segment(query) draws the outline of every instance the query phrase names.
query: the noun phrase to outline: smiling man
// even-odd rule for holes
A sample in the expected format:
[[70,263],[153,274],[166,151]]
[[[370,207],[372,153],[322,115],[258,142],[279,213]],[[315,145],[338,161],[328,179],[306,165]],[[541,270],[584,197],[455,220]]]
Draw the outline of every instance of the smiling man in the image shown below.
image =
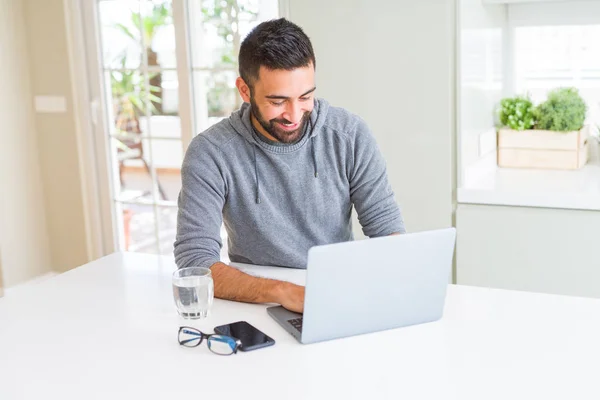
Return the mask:
[[300,27],[284,19],[261,23],[244,40],[240,48],[238,90],[245,103],[227,119],[219,122],[193,139],[187,151],[182,168],[182,189],[180,193],[175,257],[178,267],[198,266],[212,268],[216,297],[245,302],[278,303],[292,311],[303,312],[304,288],[290,283],[250,276],[220,261],[221,238],[220,229],[223,222],[228,235],[230,261],[305,269],[309,247],[352,240],[351,210],[354,205],[365,236],[376,237],[405,232],[403,221],[387,178],[385,163],[365,122],[348,111],[331,106],[325,100],[315,98],[315,56],[309,39]]

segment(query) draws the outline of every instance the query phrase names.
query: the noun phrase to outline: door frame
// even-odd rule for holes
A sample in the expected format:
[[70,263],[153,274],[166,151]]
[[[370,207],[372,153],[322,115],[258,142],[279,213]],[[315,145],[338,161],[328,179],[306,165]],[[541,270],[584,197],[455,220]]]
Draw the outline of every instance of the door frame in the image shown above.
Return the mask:
[[63,0],[65,15],[65,26],[70,68],[72,80],[73,112],[77,137],[79,166],[82,185],[82,196],[84,212],[87,252],[90,261],[111,253],[115,251],[114,238],[111,228],[112,215],[110,207],[110,196],[103,192],[103,188],[110,188],[106,180],[104,165],[99,165],[96,148],[102,145],[96,134],[98,123],[102,120],[98,115],[100,103],[94,103],[92,89],[94,76],[89,69],[89,57],[94,57],[94,52],[89,52],[90,44],[86,27],[89,5],[93,2],[82,0]]

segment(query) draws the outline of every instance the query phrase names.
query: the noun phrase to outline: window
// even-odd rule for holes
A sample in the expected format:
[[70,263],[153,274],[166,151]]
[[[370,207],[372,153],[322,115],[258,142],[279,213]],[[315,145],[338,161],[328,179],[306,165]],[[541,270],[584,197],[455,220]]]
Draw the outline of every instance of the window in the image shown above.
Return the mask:
[[570,26],[517,27],[515,31],[514,52],[516,93],[530,93],[533,101],[537,104],[545,100],[547,92],[555,88],[570,86],[578,88],[588,107],[587,122],[593,126],[600,124],[600,39],[600,24],[596,25]]
[[100,191],[111,197],[113,226],[119,250],[166,254],[172,254],[176,231],[177,199],[181,186],[180,168],[185,150],[192,137],[229,115],[240,106],[242,101],[235,86],[237,75],[237,57],[242,39],[259,22],[278,17],[278,0],[96,0],[93,12],[86,11],[88,26],[96,26],[99,40],[90,39],[99,49],[100,59],[89,68],[103,78],[94,92],[98,98],[102,98],[104,121],[98,125],[96,133],[104,139],[104,149],[98,149],[99,168],[109,172],[108,187]]
[[[600,179],[600,166],[598,158],[598,145],[593,139],[589,140],[589,162],[582,168],[574,171],[535,169],[497,168],[497,113],[501,99],[529,93],[535,105],[545,101],[550,90],[561,87],[576,87],[587,104],[586,124],[590,125],[592,134],[597,133],[597,127],[600,123],[600,10],[600,2],[582,1],[544,2],[497,1],[485,3],[478,0],[459,0],[458,5],[459,22],[458,65],[458,94],[457,98],[458,120],[458,176],[457,201],[463,203],[599,210],[600,188],[597,183]],[[534,157],[535,152],[531,152],[527,157]]]

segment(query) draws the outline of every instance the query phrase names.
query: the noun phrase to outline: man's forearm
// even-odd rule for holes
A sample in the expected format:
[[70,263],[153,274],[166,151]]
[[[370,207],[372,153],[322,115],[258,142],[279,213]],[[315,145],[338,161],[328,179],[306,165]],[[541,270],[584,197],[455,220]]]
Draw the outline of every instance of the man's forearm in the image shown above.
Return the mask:
[[210,267],[214,282],[214,289],[215,297],[223,299],[237,301],[253,303],[281,303],[282,293],[286,290],[286,286],[291,284],[281,281],[270,279],[256,277],[243,273],[237,269],[220,262],[217,262]]

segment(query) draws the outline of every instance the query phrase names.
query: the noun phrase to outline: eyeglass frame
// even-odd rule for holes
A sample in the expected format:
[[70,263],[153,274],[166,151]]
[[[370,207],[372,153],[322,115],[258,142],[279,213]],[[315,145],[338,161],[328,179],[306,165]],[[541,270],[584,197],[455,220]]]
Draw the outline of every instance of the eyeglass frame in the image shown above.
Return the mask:
[[[187,326],[180,326],[178,333],[178,342],[181,346],[190,348],[197,347],[204,341],[205,337],[208,345],[208,339],[213,336],[218,336],[230,338],[234,341],[236,345],[232,352],[233,353],[226,354],[218,353],[209,348],[210,351],[214,354],[225,356],[228,356],[233,354],[237,354],[238,350],[242,347],[242,341],[234,337],[228,335],[218,334],[217,333],[211,334],[207,334],[199,330],[199,329]],[[192,346],[184,344],[183,342],[179,340],[179,337],[183,329],[189,329],[193,331],[188,333],[196,333],[196,332],[200,334],[200,339],[197,344]],[[193,339],[188,339],[189,341],[194,340],[198,340],[195,338]]]

